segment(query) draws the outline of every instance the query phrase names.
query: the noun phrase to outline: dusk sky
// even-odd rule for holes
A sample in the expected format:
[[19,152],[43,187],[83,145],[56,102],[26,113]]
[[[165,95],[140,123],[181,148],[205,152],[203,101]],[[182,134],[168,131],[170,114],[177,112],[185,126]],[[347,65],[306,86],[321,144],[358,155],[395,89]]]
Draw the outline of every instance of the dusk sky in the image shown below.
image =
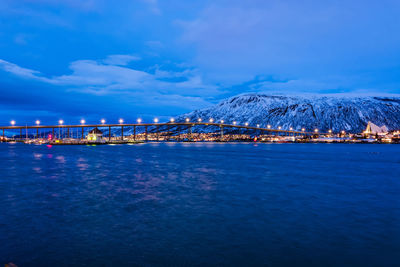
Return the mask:
[[400,1],[371,0],[333,1],[283,1],[167,0],[114,1],[96,0],[1,0],[0,7],[0,122],[7,125],[13,118],[19,124],[32,124],[37,118],[46,123],[54,123],[61,118],[72,125],[82,118],[95,123],[104,117],[109,122],[116,122],[120,117],[132,122],[139,117],[149,119],[155,116],[166,118],[211,105],[227,97],[248,92],[257,92],[295,94],[307,93],[330,94],[341,93],[362,94],[400,94]]

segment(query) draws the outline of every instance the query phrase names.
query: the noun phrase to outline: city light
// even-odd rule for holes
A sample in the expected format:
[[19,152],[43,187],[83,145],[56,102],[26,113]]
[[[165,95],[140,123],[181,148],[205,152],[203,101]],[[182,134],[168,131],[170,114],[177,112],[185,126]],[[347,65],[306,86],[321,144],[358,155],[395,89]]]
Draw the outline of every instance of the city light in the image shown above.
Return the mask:
[[233,125],[236,125],[238,123],[235,121],[233,121]]
[[139,117],[137,120],[138,123],[141,123],[142,121],[141,117],[140,119]]
[[121,123],[122,125],[124,121],[121,117],[119,120],[120,125]]
[[170,122],[172,123],[176,120],[174,118],[170,118]]
[[12,126],[13,126],[17,123],[13,120],[10,122]]
[[157,123],[159,122],[159,119],[158,118],[154,118],[154,122]]
[[86,122],[83,118],[80,122],[81,124],[85,124]]
[[271,125],[267,125],[267,128],[270,129],[271,127]]
[[106,120],[105,119],[101,119],[101,123],[104,124],[105,124]]
[[65,122],[63,120],[59,120],[59,124],[61,125]]
[[35,123],[38,125],[40,124],[40,121],[38,120],[37,119]]
[[320,130],[316,129],[313,131],[317,133],[317,132]]
[[247,122],[246,121],[245,126],[248,126],[250,124]]
[[291,126],[290,128],[291,132],[293,129]]
[[200,118],[198,118],[198,122],[201,122],[203,120]]
[[224,120],[219,121],[223,124],[224,122]]
[[328,130],[329,133],[333,133],[332,132],[331,128],[330,130]]
[[281,126],[278,126],[279,131],[281,128]]
[[305,128],[300,129],[304,132],[305,130]]
[[257,124],[257,128],[261,127],[260,126],[260,124]]
[[188,122],[191,120],[188,118],[186,118],[185,121]]
[[345,131],[343,130],[340,132],[343,134],[345,134]]
[[212,123],[214,120],[215,119],[210,118],[209,121],[210,122]]

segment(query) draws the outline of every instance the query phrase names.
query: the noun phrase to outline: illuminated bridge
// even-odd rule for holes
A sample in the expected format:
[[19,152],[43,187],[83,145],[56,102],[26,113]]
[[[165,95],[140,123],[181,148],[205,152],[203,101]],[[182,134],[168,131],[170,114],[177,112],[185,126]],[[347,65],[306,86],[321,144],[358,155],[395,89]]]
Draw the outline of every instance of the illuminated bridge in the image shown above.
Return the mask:
[[[98,124],[87,124],[82,120],[81,124],[77,125],[64,125],[62,120],[59,125],[40,125],[40,121],[35,125],[17,126],[13,121],[11,126],[0,126],[3,140],[10,136],[9,132],[13,132],[12,139],[32,139],[43,138],[50,139],[63,138],[67,138],[84,139],[86,133],[92,129],[97,128],[108,129],[108,134],[102,138],[109,141],[114,140],[124,140],[127,136],[132,140],[156,140],[160,141],[173,139],[178,140],[186,140],[191,141],[196,139],[196,135],[202,134],[206,134],[214,136],[214,140],[230,140],[229,135],[233,133],[250,136],[262,136],[266,135],[285,136],[302,136],[304,137],[323,134],[316,129],[307,132],[304,128],[300,131],[294,130],[285,130],[280,127],[276,129],[269,127],[265,128],[258,126],[245,125],[231,124],[220,122],[191,122],[187,120],[184,122],[178,122],[172,121],[164,123],[144,123],[140,122],[132,124],[124,123],[121,119],[119,124],[108,124],[104,123]],[[119,133],[117,137],[111,133],[114,131]],[[129,130],[129,135],[124,135],[124,131]]]

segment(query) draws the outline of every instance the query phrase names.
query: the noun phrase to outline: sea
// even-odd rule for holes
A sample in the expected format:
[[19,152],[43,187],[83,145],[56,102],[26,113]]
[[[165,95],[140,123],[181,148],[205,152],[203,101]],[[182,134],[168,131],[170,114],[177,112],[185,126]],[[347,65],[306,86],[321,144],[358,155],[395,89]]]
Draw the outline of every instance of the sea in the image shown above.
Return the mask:
[[356,144],[278,144],[256,143],[148,143],[132,145],[60,146],[0,143],[0,265],[11,262],[20,267],[27,266],[400,266],[400,145]]

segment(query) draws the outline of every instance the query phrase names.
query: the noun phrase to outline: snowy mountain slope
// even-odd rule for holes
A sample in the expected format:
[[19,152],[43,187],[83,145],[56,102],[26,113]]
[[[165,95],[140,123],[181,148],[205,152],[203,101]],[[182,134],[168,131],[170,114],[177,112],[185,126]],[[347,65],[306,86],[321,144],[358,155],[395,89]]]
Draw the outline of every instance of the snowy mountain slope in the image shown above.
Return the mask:
[[385,125],[391,130],[396,129],[400,129],[400,97],[375,97],[371,96],[361,97],[339,96],[286,96],[259,94],[244,94],[227,99],[214,106],[205,109],[197,110],[187,114],[178,117],[177,121],[183,121],[186,117],[195,122],[199,117],[204,121],[212,118],[216,121],[224,120],[227,124],[236,121],[239,125],[248,122],[250,126],[260,124],[260,126],[265,127],[269,124],[274,128],[280,126],[284,129],[292,128],[299,130],[304,127],[308,130],[317,128],[323,131],[330,129],[334,131],[360,132],[365,129],[366,125],[370,121],[380,126]]

